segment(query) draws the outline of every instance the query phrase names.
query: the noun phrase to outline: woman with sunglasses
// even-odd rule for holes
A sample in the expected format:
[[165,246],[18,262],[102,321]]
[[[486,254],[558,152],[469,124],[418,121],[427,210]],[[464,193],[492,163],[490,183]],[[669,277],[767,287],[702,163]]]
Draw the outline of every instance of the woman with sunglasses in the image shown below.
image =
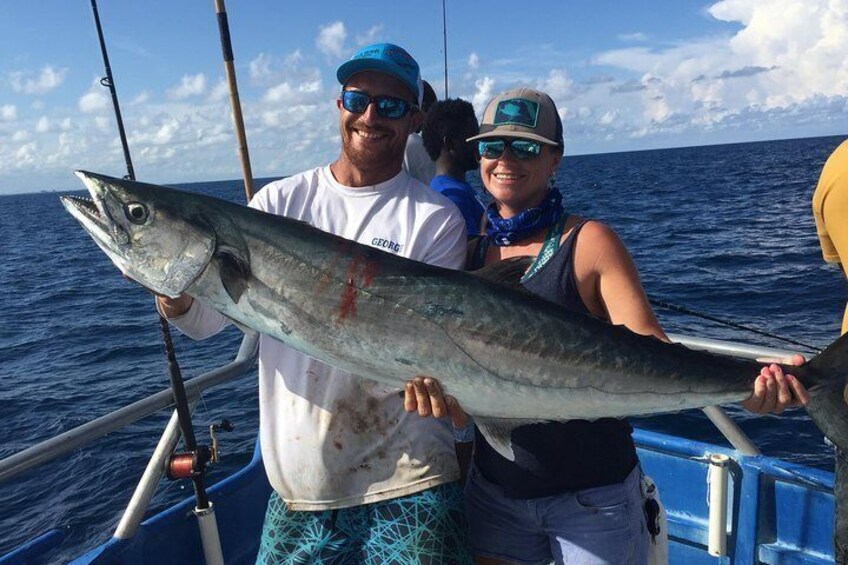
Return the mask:
[[[456,438],[475,439],[473,463],[465,491],[471,542],[477,564],[519,563],[529,565],[543,563],[640,564],[648,562],[650,531],[656,532],[655,514],[646,518],[646,510],[657,508],[643,497],[641,472],[628,421],[621,419],[576,420],[522,425],[510,431],[514,460],[503,457],[485,438],[493,431],[478,428],[476,432],[455,399],[442,395],[437,380],[419,377],[407,384],[405,409],[425,415],[450,416]],[[536,259],[521,279],[523,288],[569,309],[627,326],[631,331],[667,340],[649,305],[633,261],[616,233],[604,224],[564,212],[561,194],[553,182],[564,151],[561,121],[552,98],[536,90],[520,87],[497,96],[486,108],[478,135],[469,138],[479,154],[481,180],[493,200],[486,213],[486,235],[471,247],[469,269],[477,269],[512,257],[530,256]],[[790,390],[800,402],[806,402],[806,393],[797,381],[774,365],[763,370],[745,407],[758,412],[778,411],[796,402]]]

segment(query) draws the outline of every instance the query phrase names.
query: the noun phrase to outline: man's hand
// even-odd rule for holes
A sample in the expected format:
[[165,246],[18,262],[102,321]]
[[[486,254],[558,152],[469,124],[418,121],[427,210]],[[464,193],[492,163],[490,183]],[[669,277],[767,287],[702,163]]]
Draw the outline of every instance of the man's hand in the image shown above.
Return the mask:
[[193,303],[193,298],[187,294],[183,294],[174,299],[161,295],[157,295],[155,297],[159,310],[164,316],[167,319],[178,317],[186,313]]
[[752,412],[762,414],[770,413],[779,414],[788,407],[803,406],[809,402],[809,396],[805,388],[793,375],[784,373],[778,362],[788,365],[801,366],[805,361],[804,357],[799,354],[795,354],[787,359],[758,359],[758,361],[770,363],[762,368],[754,383],[754,390],[750,398],[741,403],[743,407]]
[[467,425],[468,417],[457,400],[452,396],[444,394],[437,380],[429,377],[418,376],[407,382],[404,391],[404,406],[407,412],[418,412],[420,416],[425,417],[432,416],[438,418],[448,416],[454,428],[462,429]]

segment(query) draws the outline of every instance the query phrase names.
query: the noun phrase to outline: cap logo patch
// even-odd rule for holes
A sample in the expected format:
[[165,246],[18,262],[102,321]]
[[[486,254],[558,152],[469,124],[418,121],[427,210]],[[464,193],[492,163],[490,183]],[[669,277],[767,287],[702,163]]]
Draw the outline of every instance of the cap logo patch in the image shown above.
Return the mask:
[[517,125],[531,128],[535,128],[537,123],[539,111],[539,104],[533,101],[521,98],[513,98],[498,102],[494,116],[493,125],[497,126],[504,125]]

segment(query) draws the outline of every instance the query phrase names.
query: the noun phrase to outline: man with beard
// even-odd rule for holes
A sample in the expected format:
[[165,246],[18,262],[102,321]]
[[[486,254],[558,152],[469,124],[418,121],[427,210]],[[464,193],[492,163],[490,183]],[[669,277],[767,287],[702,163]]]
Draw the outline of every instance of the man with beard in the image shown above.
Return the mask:
[[[268,505],[257,563],[305,562],[384,563],[472,563],[467,548],[461,489],[450,423],[405,412],[399,391],[314,360],[266,336],[261,336],[259,365],[260,435],[264,465],[274,491]],[[364,47],[338,69],[337,77],[342,87],[337,103],[342,144],[340,154],[334,162],[269,184],[256,194],[249,206],[304,221],[328,232],[402,256],[445,267],[462,268],[466,257],[465,222],[455,206],[401,169],[408,135],[420,127],[421,82],[418,64],[403,48],[384,43]],[[175,299],[158,298],[160,311],[184,333],[199,340],[218,332],[229,320],[186,296]],[[349,266],[351,278],[368,277],[362,265]]]
[[473,107],[470,102],[460,99],[448,99],[434,104],[428,113],[425,123],[423,135],[423,142],[429,156],[436,163],[436,174],[430,183],[431,188],[449,198],[462,212],[466,222],[467,235],[470,239],[480,234],[484,210],[473,188],[466,180],[466,171],[478,169],[478,162],[473,147],[465,140],[479,133],[479,126]]

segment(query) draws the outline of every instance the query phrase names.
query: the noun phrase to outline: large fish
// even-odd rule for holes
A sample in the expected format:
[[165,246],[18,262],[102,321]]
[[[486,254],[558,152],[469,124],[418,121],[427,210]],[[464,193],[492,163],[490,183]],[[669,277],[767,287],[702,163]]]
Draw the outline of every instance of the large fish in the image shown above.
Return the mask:
[[[661,413],[741,401],[749,396],[760,367],[756,362],[715,355],[664,342],[571,311],[520,290],[516,282],[528,264],[524,260],[509,261],[472,273],[444,269],[410,260],[321,231],[303,223],[202,195],[78,171],[94,201],[64,196],[62,202],[124,274],[157,293],[173,297],[186,293],[234,320],[316,358],[359,375],[401,387],[413,375],[432,375],[471,413],[494,448],[511,458],[510,430],[529,421],[587,419]],[[848,452],[848,409],[843,398],[848,372],[848,337],[843,337],[803,366],[788,368],[807,388],[812,398],[807,408],[814,421],[842,452]],[[837,464],[837,553],[844,561],[848,543],[843,465]]]

